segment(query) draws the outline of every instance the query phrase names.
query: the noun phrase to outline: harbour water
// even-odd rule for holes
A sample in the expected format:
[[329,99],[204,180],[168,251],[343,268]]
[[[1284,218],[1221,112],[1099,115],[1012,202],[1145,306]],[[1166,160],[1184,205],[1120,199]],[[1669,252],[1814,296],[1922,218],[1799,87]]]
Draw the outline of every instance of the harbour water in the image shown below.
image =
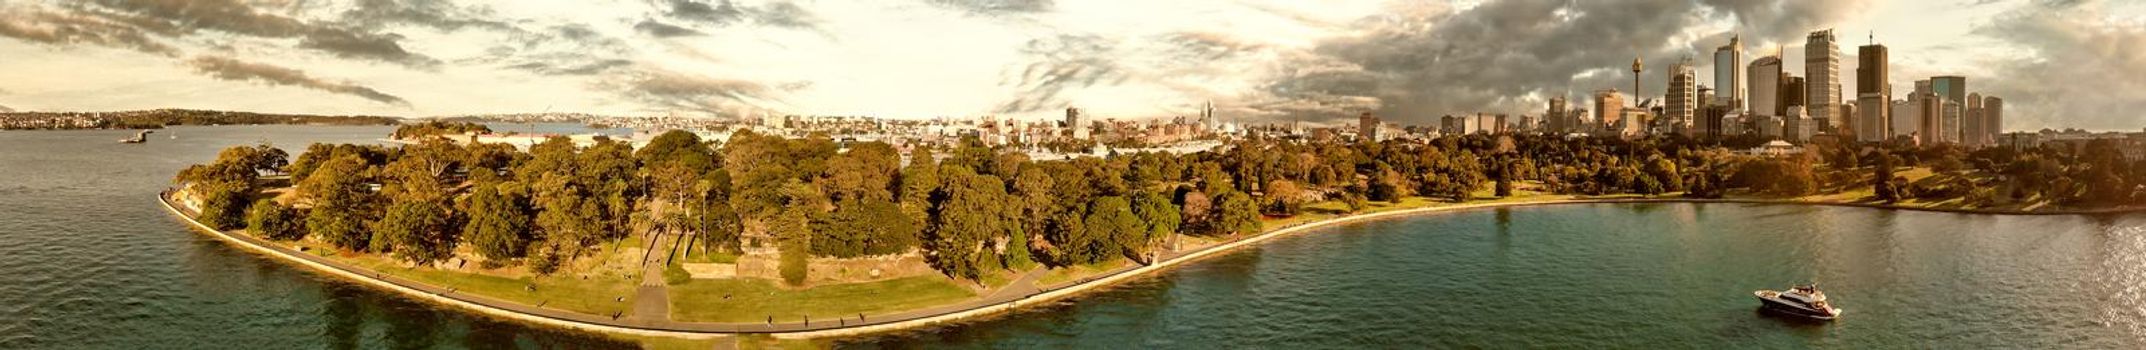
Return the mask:
[[[1344,225],[1285,238],[1047,307],[944,327],[831,342],[858,348],[1419,348],[1468,347],[1575,348],[2146,348],[2146,216],[1987,216],[1826,207],[1707,204],[1549,206],[1433,214]],[[137,146],[114,143],[129,131],[0,131],[0,348],[625,348],[637,345],[598,334],[525,325],[431,305],[301,270],[194,233],[158,208],[153,197],[181,167],[210,160],[222,147],[267,142],[295,152],[312,142],[377,142],[387,127],[230,126],[171,128]],[[1761,315],[1749,291],[1817,281],[1847,314],[1838,322],[1817,325]]]

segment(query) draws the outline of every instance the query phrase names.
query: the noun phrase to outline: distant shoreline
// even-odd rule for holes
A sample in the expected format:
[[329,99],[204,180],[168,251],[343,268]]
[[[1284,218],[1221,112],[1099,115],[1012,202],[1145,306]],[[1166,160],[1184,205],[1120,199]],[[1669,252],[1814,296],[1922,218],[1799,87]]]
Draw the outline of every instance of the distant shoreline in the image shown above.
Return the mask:
[[1248,246],[1313,229],[1363,221],[1421,214],[1504,208],[1581,204],[1715,203],[1719,204],[1810,205],[1980,215],[2098,215],[2146,212],[2146,208],[2122,208],[2034,211],[1931,208],[1859,203],[1760,199],[1640,198],[1598,198],[1563,196],[1516,202],[1485,202],[1408,208],[1343,216],[1280,227],[1186,252],[1152,264],[1120,268],[1015,299],[926,316],[841,326],[800,326],[795,323],[780,323],[771,325],[665,321],[631,321],[553,309],[543,309],[477,295],[457,294],[452,290],[378,274],[370,270],[312,256],[234,231],[217,231],[185,214],[167,191],[158,194],[158,201],[168,212],[189,224],[191,228],[247,249],[342,278],[420,299],[509,319],[573,329],[616,334],[686,338],[705,338],[750,334],[767,334],[782,338],[800,339],[853,336],[928,327],[982,317],[1064,299]]

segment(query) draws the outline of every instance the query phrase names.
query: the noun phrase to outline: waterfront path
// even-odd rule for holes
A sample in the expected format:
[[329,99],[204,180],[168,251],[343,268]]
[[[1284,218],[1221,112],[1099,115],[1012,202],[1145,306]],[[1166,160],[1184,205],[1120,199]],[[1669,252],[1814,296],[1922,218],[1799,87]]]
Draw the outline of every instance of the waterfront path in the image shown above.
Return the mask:
[[176,203],[168,191],[159,195],[159,201],[172,213],[196,229],[247,248],[325,272],[412,296],[497,316],[577,329],[638,335],[701,338],[746,333],[771,334],[788,339],[852,335],[915,328],[993,314],[1071,296],[1090,289],[1110,285],[1240,247],[1318,227],[1361,220],[1431,212],[1442,212],[1489,208],[1594,203],[1714,203],[1827,205],[1984,214],[2097,214],[2139,212],[2146,208],[2061,212],[1997,212],[1893,207],[1866,204],[1732,199],[1661,199],[1548,197],[1537,201],[1473,203],[1422,207],[1353,215],[1285,226],[1189,250],[1162,253],[1153,264],[1122,267],[1085,278],[1042,287],[1035,284],[1048,270],[1031,270],[1004,286],[959,303],[878,315],[830,315],[816,321],[786,320],[770,323],[724,323],[671,321],[668,316],[668,303],[659,265],[644,275],[644,285],[637,289],[637,302],[663,301],[634,307],[634,317],[588,314],[528,305],[480,295],[462,293],[303,252],[235,230],[216,231],[192,219],[193,213]]

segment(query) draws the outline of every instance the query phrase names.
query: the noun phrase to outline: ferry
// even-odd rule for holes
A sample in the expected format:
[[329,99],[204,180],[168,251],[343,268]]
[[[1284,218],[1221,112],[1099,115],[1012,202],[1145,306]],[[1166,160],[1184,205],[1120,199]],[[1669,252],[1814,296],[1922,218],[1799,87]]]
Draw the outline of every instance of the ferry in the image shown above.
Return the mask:
[[1786,291],[1763,290],[1755,291],[1754,295],[1762,302],[1762,307],[1768,310],[1821,321],[1830,321],[1839,317],[1843,313],[1842,309],[1831,306],[1824,293],[1818,290],[1815,284],[1808,284],[1795,286]]

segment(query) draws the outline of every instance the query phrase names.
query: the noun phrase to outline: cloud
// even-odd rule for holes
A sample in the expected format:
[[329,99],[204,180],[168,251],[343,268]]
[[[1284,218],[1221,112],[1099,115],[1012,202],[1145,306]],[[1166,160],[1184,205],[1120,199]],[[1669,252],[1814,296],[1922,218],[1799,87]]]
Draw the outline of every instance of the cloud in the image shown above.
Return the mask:
[[370,33],[332,25],[311,23],[262,11],[237,0],[93,0],[93,4],[114,12],[82,10],[168,35],[184,35],[206,30],[266,38],[300,38],[300,46],[329,53],[338,57],[370,59],[413,66],[429,66],[439,63],[434,59],[410,52],[401,47],[399,35]]
[[705,34],[701,32],[691,29],[663,23],[654,19],[648,19],[638,23],[633,27],[638,31],[655,37],[662,38],[689,36],[700,36]]
[[456,31],[467,28],[475,28],[512,31],[513,27],[505,22],[485,19],[498,16],[489,10],[456,6],[446,1],[438,0],[359,0],[354,9],[345,12],[342,16],[343,21],[352,25],[362,27],[377,27],[388,24],[401,23],[419,25],[447,31]]
[[27,41],[59,46],[84,44],[128,49],[165,56],[178,56],[179,50],[148,36],[141,30],[129,25],[102,18],[64,14],[26,8],[6,8],[7,15],[0,15],[0,35]]
[[2018,7],[1973,30],[1974,34],[1994,38],[2026,49],[2030,53],[2024,57],[2002,61],[1995,67],[1994,78],[1969,81],[1969,88],[2005,99],[2006,128],[2014,131],[2045,127],[2075,127],[2106,130],[2136,130],[2141,127],[2141,111],[2146,111],[2146,81],[2137,78],[2135,73],[2146,70],[2146,26],[2113,19],[2105,3],[2097,1],[2041,2]]
[[402,98],[384,93],[371,88],[345,82],[332,82],[316,79],[299,70],[264,64],[246,62],[226,57],[216,56],[198,56],[188,61],[189,65],[200,72],[221,80],[240,81],[258,81],[274,85],[294,86],[341,94],[356,96],[381,103],[408,107],[408,102]]
[[648,106],[664,111],[712,111],[722,113],[740,113],[765,110],[764,104],[773,101],[776,90],[760,83],[744,80],[724,79],[652,68],[640,69],[631,77],[615,85],[623,90],[622,95]]
[[1045,12],[1051,10],[1055,5],[1053,0],[928,0],[929,3],[951,9],[962,11],[973,15],[988,16],[996,16]]
[[1023,54],[1033,57],[1035,61],[1027,64],[1013,77],[1012,86],[1020,90],[1014,99],[1002,103],[994,110],[999,113],[1018,113],[1060,108],[1068,104],[1057,96],[1069,88],[1094,86],[1100,83],[1109,84],[1121,83],[1130,78],[1115,59],[1112,40],[1092,35],[1061,34],[1056,36],[1032,39],[1020,50]]
[[666,0],[661,5],[668,8],[666,13],[672,18],[680,20],[718,26],[726,26],[748,22],[761,25],[775,27],[817,30],[820,19],[807,10],[791,2],[775,2],[756,7],[738,5],[729,0],[713,0],[712,4],[698,0]]
[[[1580,96],[1598,88],[1630,87],[1629,74],[1585,74],[1603,69],[1626,70],[1634,55],[1644,55],[1653,68],[1645,75],[1650,87],[1663,87],[1658,69],[1677,58],[1699,55],[1698,49],[1725,43],[1726,32],[1707,32],[1712,19],[1732,17],[1748,42],[1801,40],[1802,33],[1842,19],[1864,7],[1862,0],[1672,0],[1600,1],[1512,0],[1487,2],[1464,10],[1441,4],[1395,4],[1383,13],[1354,23],[1356,33],[1322,43],[1314,52],[1336,62],[1322,69],[1302,72],[1268,86],[1276,96],[1302,95],[1312,101],[1292,102],[1299,105],[1334,100],[1377,106],[1380,114],[1406,122],[1424,123],[1445,114],[1485,111],[1538,109],[1544,97],[1571,91]],[[1652,96],[1659,91],[1641,91]]]

